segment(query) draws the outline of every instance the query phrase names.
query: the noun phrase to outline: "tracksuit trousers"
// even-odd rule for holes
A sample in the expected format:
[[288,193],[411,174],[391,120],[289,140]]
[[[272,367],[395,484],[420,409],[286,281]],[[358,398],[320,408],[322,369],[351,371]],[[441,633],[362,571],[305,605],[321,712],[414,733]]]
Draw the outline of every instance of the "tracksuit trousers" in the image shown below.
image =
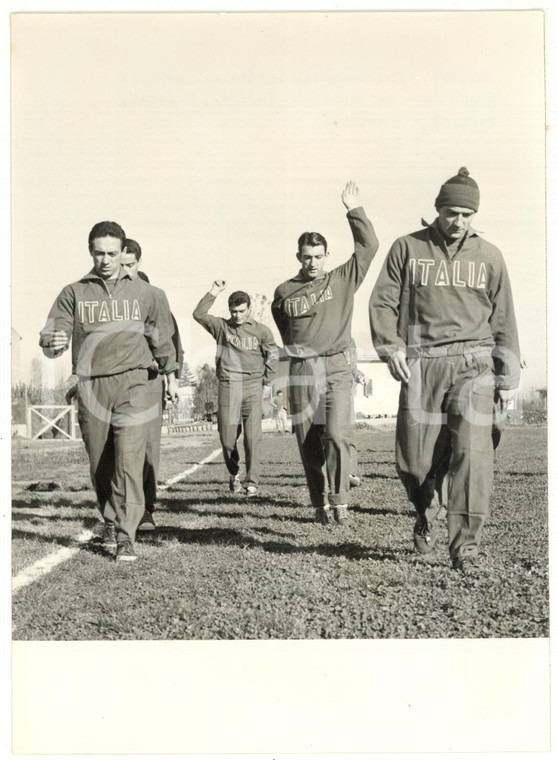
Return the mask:
[[396,433],[396,453],[397,471],[411,501],[420,515],[436,500],[436,482],[439,469],[445,467],[448,458],[448,483],[447,512],[449,539],[449,553],[452,558],[477,555],[480,543],[482,530],[489,513],[489,501],[493,478],[492,416],[494,388],[493,369],[490,348],[472,349],[465,354],[457,343],[447,348],[447,356],[424,356],[409,360],[411,378],[408,384],[401,387]]
[[327,356],[315,357],[303,359],[291,358],[290,363],[289,390],[293,429],[295,433],[308,485],[312,505],[317,508],[328,504],[335,506],[348,504],[350,467],[351,411],[351,396],[352,378],[349,351]]
[[[435,489],[437,493],[440,504],[446,505],[448,498],[447,477],[450,465],[450,440],[448,440],[445,449],[445,456],[442,462],[438,467],[436,473],[436,484]],[[493,417],[492,422],[491,435],[493,450],[496,451],[500,443],[505,425],[506,414],[503,410],[502,403],[498,400],[494,400],[493,405]]]
[[157,416],[147,423],[147,436],[145,458],[143,472],[143,484],[145,499],[145,509],[151,513],[155,510],[157,495],[157,484],[160,460],[161,432],[163,404],[163,377],[157,372],[155,376],[149,380],[149,387],[148,391],[149,397],[148,406],[157,408]]
[[116,375],[78,379],[78,418],[84,443],[89,457],[91,478],[96,492],[99,508],[105,521],[115,523],[117,542],[126,539],[134,540],[137,527],[144,512],[143,470],[144,466],[148,424],[158,415],[158,409],[151,402],[149,391],[149,369],[134,369]]
[[219,381],[217,418],[219,435],[226,467],[230,475],[236,476],[240,468],[240,458],[237,443],[243,429],[246,476],[244,480],[244,486],[257,485],[259,481],[261,454],[262,428],[262,380],[259,378],[255,380],[230,382]]
[[287,433],[287,413],[284,408],[274,412],[274,418],[277,432]]
[[356,383],[352,379],[351,394],[351,428],[350,451],[350,475],[357,476],[358,470],[358,452],[357,447],[354,441],[354,427],[356,422],[355,405],[355,401],[354,403]]

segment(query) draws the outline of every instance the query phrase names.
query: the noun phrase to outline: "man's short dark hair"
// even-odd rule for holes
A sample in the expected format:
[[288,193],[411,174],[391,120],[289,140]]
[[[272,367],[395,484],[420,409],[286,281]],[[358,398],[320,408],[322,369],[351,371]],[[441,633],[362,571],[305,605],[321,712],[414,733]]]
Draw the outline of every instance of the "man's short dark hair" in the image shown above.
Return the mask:
[[138,242],[132,239],[127,238],[125,241],[126,252],[134,254],[137,261],[141,258],[142,253],[141,248]]
[[249,308],[251,304],[250,296],[246,292],[242,291],[235,291],[229,296],[228,300],[228,304],[229,308],[237,307],[245,303]]
[[315,232],[305,232],[298,238],[298,252],[302,253],[301,252],[302,246],[309,246],[313,247],[322,246],[324,247],[325,252],[327,252],[327,242],[323,235],[319,233]]
[[109,236],[121,240],[121,250],[124,247],[126,239],[125,233],[122,227],[115,222],[109,221],[103,221],[94,225],[89,234],[88,242],[89,250],[91,252],[94,239]]

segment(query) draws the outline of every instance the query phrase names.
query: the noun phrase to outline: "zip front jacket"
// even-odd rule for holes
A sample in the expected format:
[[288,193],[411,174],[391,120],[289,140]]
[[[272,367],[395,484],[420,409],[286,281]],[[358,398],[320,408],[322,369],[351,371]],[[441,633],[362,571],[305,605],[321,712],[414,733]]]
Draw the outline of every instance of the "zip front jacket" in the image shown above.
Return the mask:
[[272,305],[272,314],[283,339],[283,343],[288,355],[295,357],[326,356],[346,351],[350,349],[354,294],[365,278],[379,245],[372,225],[361,206],[349,211],[347,217],[355,244],[355,251],[348,261],[316,279],[307,279],[301,270],[296,276],[277,287]]
[[81,377],[92,377],[118,374],[132,369],[151,368],[154,358],[161,372],[165,374],[175,371],[178,367],[175,348],[172,341],[173,327],[167,299],[163,291],[150,285],[139,278],[133,278],[122,268],[111,292],[109,286],[93,269],[77,282],[65,286],[54,303],[49,313],[46,324],[40,334],[39,343],[47,353],[51,332],[65,330],[72,342],[72,372]]
[[231,320],[220,317],[212,316],[208,312],[216,297],[207,292],[202,298],[193,312],[193,318],[211,334],[217,343],[216,372],[219,381],[229,382],[253,380],[260,380],[269,384],[275,375],[278,359],[278,350],[271,332],[267,326],[251,319],[236,327]]
[[510,282],[502,253],[471,229],[458,250],[452,254],[447,247],[436,221],[425,229],[397,239],[391,247],[373,290],[369,305],[370,326],[375,349],[385,362],[395,350],[403,349],[410,356],[414,353],[423,354],[458,343],[463,352],[479,346],[492,347],[499,388],[513,388],[518,385],[520,350]]

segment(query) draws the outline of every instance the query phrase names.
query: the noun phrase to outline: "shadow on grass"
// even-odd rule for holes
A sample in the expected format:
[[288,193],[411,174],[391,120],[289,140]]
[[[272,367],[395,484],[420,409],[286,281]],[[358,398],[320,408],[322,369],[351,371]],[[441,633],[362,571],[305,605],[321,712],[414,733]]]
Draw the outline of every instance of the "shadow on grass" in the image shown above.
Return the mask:
[[[69,536],[52,533],[45,535],[41,533],[29,530],[23,530],[16,528],[12,530],[12,539],[32,540],[37,541],[42,543],[57,544],[63,547],[71,547],[76,546],[76,538],[75,534]],[[90,517],[78,520],[80,529],[94,529],[99,523],[99,519]],[[83,544],[84,549],[89,544]]]
[[400,558],[400,553],[378,547],[367,547],[351,542],[347,542],[339,544],[321,544],[302,546],[286,542],[276,541],[261,541],[254,537],[233,529],[221,528],[216,527],[203,530],[164,526],[158,529],[159,542],[170,539],[187,544],[233,546],[244,548],[258,548],[270,553],[281,554],[318,554],[329,557],[343,557],[354,560],[360,560],[393,561]]
[[[167,499],[158,499],[159,508],[163,508],[172,513],[186,512],[201,515],[213,514],[217,516],[230,517],[242,517],[246,515],[268,519],[273,516],[260,512],[252,511],[254,507],[287,508],[302,509],[304,505],[288,500],[283,500],[261,496],[247,498],[240,495],[220,496],[208,499],[206,495],[193,498]],[[217,508],[222,505],[230,507],[234,506],[238,508],[238,512],[224,512]],[[207,509],[199,509],[200,505],[205,505]]]
[[499,475],[503,476],[507,476],[528,478],[532,477],[535,478],[547,475],[547,470],[543,470],[538,472],[524,471],[511,471],[502,469],[498,471]]
[[355,504],[350,506],[350,512],[374,515],[393,516],[407,515],[412,516],[415,514],[413,510],[400,510],[396,508],[389,509],[382,507],[376,507],[373,505],[368,506]]
[[97,520],[79,515],[58,515],[56,514],[42,515],[30,512],[28,513],[20,513],[12,515],[12,522],[15,524],[23,522],[27,522],[34,526],[46,525],[48,521],[54,521],[62,523],[77,523],[81,524],[88,520],[92,520],[98,523],[100,519],[100,512],[97,512],[96,505],[92,506],[86,510],[89,514],[93,508],[98,516]]
[[[221,488],[228,489],[229,474],[225,472],[222,478],[213,478],[196,477],[188,476],[185,480],[178,481],[170,486],[165,490],[170,490],[180,486],[182,487],[190,485],[215,486]],[[287,480],[298,480],[305,483],[303,473],[283,473],[275,475],[266,473],[263,478],[262,487],[268,484],[273,484]],[[292,463],[284,463],[285,467],[292,467]],[[160,481],[158,485],[163,485],[165,481]],[[241,481],[243,478],[242,472],[239,477]]]
[[38,500],[38,497],[33,497],[32,501],[19,498],[12,501],[12,508],[19,510],[22,509],[40,509],[46,507],[52,508],[61,507],[68,507],[77,509],[81,509],[85,507],[96,507],[96,501],[88,500],[81,500],[77,502],[73,500],[65,498],[48,498],[44,500]]
[[[236,512],[222,511],[220,510],[200,509],[191,508],[187,510],[187,514],[197,515],[201,517],[214,517],[232,519],[239,519],[254,518],[264,520],[275,520],[281,522],[294,522],[302,524],[308,524],[316,522],[313,517],[296,516],[283,514],[262,514],[259,512],[255,512],[244,510]],[[175,510],[174,511],[179,512],[182,510]]]

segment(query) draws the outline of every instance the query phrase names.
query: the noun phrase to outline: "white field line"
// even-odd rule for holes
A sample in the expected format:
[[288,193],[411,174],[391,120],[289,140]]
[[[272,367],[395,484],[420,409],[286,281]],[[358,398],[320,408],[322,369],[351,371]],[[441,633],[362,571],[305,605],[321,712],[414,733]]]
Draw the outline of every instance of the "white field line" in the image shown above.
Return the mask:
[[12,593],[14,594],[22,588],[50,572],[53,568],[69,559],[79,552],[83,545],[87,543],[93,536],[92,530],[84,530],[76,540],[76,545],[69,547],[64,547],[37,561],[18,574],[12,581]]
[[223,449],[219,448],[212,452],[204,459],[181,473],[166,481],[166,483],[158,487],[158,491],[165,491],[169,486],[173,485],[189,475],[193,474],[197,470],[217,457]]
[[[70,559],[81,550],[81,548],[93,538],[94,534],[91,530],[84,530],[77,538],[74,546],[62,548],[39,560],[23,570],[12,581],[12,593],[14,594],[22,588],[30,584],[41,577],[49,573],[56,566]],[[161,492],[170,486],[190,475],[217,457],[221,452],[221,448],[217,448],[201,461],[188,469],[171,478],[158,488]]]

